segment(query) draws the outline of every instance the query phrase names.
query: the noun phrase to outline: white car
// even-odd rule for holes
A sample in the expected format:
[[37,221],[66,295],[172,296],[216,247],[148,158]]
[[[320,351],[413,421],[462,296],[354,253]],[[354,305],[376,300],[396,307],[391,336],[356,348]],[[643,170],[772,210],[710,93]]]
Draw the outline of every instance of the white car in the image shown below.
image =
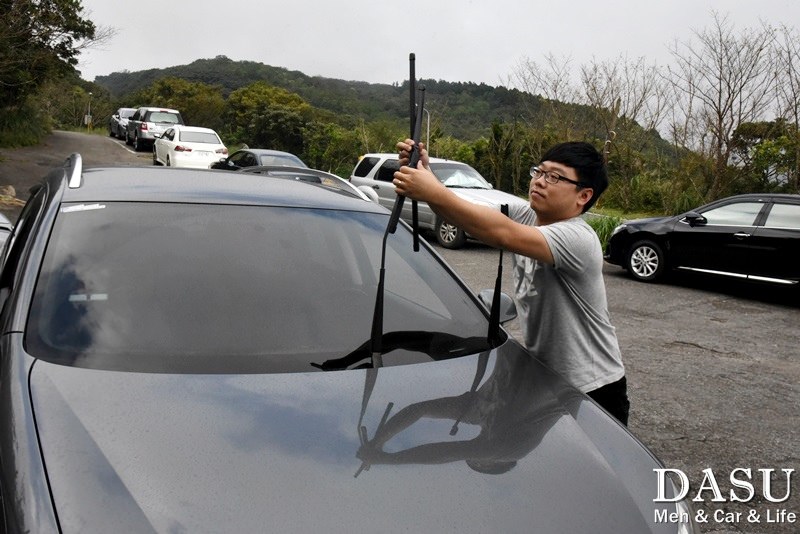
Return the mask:
[[[467,164],[456,161],[430,157],[431,170],[441,182],[459,196],[473,203],[492,207],[499,210],[502,204],[528,203],[523,199],[496,189],[482,177],[478,171]],[[395,188],[392,182],[395,171],[399,169],[398,155],[394,153],[373,153],[362,156],[350,177],[350,182],[363,191],[370,188],[376,192],[380,203],[391,210],[394,205],[396,197]],[[445,248],[454,249],[462,248],[469,236],[461,229],[438,217],[426,203],[418,202],[418,222],[420,228],[434,231],[438,243]],[[409,223],[413,220],[411,202],[405,202],[400,217]]]
[[228,154],[228,150],[214,130],[208,128],[177,125],[169,128],[156,139],[153,148],[153,164],[180,167],[208,169],[212,164]]

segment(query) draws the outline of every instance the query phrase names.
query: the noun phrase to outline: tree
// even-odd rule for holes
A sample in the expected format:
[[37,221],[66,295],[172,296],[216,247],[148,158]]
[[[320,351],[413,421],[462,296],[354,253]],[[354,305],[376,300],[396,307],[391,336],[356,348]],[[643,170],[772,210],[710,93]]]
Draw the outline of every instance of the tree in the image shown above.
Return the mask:
[[734,179],[735,170],[729,166],[733,148],[731,144],[733,133],[740,124],[760,120],[773,102],[774,71],[770,50],[775,34],[774,30],[766,26],[735,34],[727,18],[713,12],[713,26],[694,33],[698,42],[674,43],[671,50],[676,65],[668,68],[670,80],[678,98],[677,103],[680,113],[674,120],[679,121],[672,129],[684,148],[695,149],[713,160],[712,179],[705,192],[706,199],[713,199],[727,194]]
[[554,130],[560,139],[565,140],[574,138],[578,121],[573,109],[566,105],[578,101],[578,91],[572,80],[572,75],[570,69],[571,59],[567,57],[558,57],[549,53],[545,58],[545,64],[541,65],[527,57],[519,62],[512,77],[513,82],[523,90],[533,95],[540,95],[544,98],[543,115],[537,110],[528,110],[528,116],[532,118],[536,117],[540,126]]
[[0,0],[0,107],[19,105],[29,95],[34,94],[39,87],[53,77],[72,71],[77,63],[77,57],[82,50],[109,37],[113,31],[106,29],[98,30],[92,21],[84,18],[80,1],[74,0]]
[[779,114],[790,126],[787,140],[789,144],[787,150],[792,157],[787,170],[787,180],[790,191],[800,192],[800,36],[796,30],[783,26],[780,30],[780,37],[776,45],[776,71],[781,73],[776,80]]
[[226,106],[221,87],[209,85],[201,82],[191,82],[183,79],[172,77],[168,77],[156,81],[149,87],[135,93],[130,97],[131,101],[147,105],[161,106],[178,109],[187,124],[220,130],[224,124],[222,117]]
[[263,82],[256,82],[230,93],[227,102],[226,122],[228,131],[235,141],[245,143],[251,146],[284,150],[300,155],[303,147],[303,132],[314,113],[313,108],[298,95]]

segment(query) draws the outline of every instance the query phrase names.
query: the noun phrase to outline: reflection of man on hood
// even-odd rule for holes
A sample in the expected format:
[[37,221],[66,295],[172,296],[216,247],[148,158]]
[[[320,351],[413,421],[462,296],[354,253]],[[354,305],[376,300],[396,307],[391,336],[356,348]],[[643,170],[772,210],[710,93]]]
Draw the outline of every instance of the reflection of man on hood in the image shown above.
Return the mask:
[[[566,411],[557,398],[534,374],[530,358],[525,354],[497,356],[492,373],[479,388],[489,354],[480,355],[478,369],[472,389],[462,395],[422,401],[403,408],[378,428],[373,439],[362,444],[356,456],[368,464],[400,464],[404,463],[437,464],[464,460],[474,471],[490,474],[500,474],[511,470],[517,462],[535,448],[549,429]],[[451,419],[455,422],[450,434],[455,435],[461,422],[481,428],[478,435],[471,439],[459,440],[448,439],[424,444],[393,452],[383,450],[384,445],[394,437],[423,418]]]

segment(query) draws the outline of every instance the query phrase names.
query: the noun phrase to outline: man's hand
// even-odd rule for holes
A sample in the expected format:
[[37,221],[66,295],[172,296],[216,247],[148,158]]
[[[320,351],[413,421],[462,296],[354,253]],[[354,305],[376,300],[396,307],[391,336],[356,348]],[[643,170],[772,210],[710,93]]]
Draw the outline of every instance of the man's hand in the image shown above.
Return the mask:
[[398,194],[408,197],[414,200],[431,201],[436,195],[440,194],[442,189],[446,190],[445,186],[438,180],[429,168],[429,157],[423,143],[419,143],[420,159],[416,169],[407,166],[414,141],[410,139],[397,143],[400,159],[401,168],[394,173],[393,183]]
[[[407,139],[404,141],[398,142],[396,146],[399,153],[399,162],[401,166],[408,164],[411,152],[415,142],[411,139]],[[420,151],[420,161],[426,169],[430,170],[429,163],[429,156],[425,144],[420,142],[418,146]]]

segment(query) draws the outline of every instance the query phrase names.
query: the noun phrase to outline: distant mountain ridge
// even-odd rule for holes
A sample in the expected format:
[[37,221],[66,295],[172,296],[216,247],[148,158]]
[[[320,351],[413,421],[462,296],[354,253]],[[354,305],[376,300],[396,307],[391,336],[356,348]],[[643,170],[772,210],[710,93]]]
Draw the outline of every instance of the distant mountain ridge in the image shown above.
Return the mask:
[[[199,59],[189,64],[161,69],[151,69],[134,72],[117,72],[95,78],[95,83],[106,88],[114,99],[120,99],[165,77],[172,77],[219,86],[224,96],[241,87],[260,81],[296,93],[313,106],[340,115],[371,121],[387,120],[391,121],[406,120],[408,115],[408,81],[399,84],[379,84],[309,76],[301,72],[250,61],[234,61],[222,55],[212,59]],[[493,121],[513,122],[523,109],[530,111],[541,106],[541,98],[517,90],[467,82],[450,82],[422,79],[417,82],[426,86],[426,105],[446,133],[460,139],[469,140],[488,134]]]

